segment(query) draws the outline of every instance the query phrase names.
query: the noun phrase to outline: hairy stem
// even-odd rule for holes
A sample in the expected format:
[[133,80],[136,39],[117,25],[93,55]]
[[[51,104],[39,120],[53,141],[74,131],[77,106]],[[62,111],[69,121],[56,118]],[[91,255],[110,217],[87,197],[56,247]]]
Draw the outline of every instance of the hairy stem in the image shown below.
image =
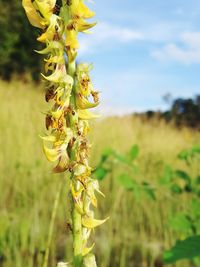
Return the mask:
[[[73,267],[82,267],[83,263],[82,250],[82,218],[80,213],[78,212],[76,207],[75,206],[74,200],[73,199],[72,212],[72,218],[73,238]],[[73,61],[68,63],[68,74],[74,78],[75,76],[76,69],[76,65],[75,60]],[[75,96],[76,92],[75,83],[72,90],[71,100],[70,103],[73,109],[76,109],[75,102]],[[75,155],[72,151],[71,155],[71,159],[73,162]],[[74,181],[75,185],[75,188],[78,189],[77,186],[77,181]],[[71,178],[73,181],[73,174]],[[77,118],[77,122],[78,124],[78,120]]]
[[73,244],[74,254],[74,258],[73,263],[74,261],[74,267],[82,267],[83,262],[82,251],[82,224],[81,215],[77,210],[75,206],[73,206],[72,214],[73,226]]

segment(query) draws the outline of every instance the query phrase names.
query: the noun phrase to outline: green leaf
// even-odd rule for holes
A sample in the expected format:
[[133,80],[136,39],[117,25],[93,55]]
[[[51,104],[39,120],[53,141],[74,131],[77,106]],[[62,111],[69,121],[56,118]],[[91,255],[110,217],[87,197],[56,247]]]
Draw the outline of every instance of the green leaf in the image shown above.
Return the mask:
[[191,182],[191,177],[185,172],[181,170],[176,170],[175,173],[178,177],[186,181]]
[[171,192],[177,194],[181,194],[183,192],[182,188],[178,185],[177,184],[173,184],[170,189],[171,189]]
[[152,198],[154,198],[153,193],[154,192],[149,192],[151,191],[147,188],[143,189],[142,186],[132,179],[132,178],[125,174],[123,174],[117,177],[118,181],[124,188],[124,189],[132,191],[137,202],[139,202],[141,200],[141,196],[144,190],[146,190],[145,192]]
[[138,156],[139,154],[139,146],[138,145],[134,145],[134,147],[133,145],[131,149],[128,154],[128,155],[131,161],[135,160]]
[[195,180],[195,183],[198,185],[200,185],[200,175],[198,175]]
[[129,190],[133,190],[135,188],[135,184],[134,180],[131,179],[128,175],[124,174],[121,175],[117,177],[118,181],[125,189]]
[[186,232],[191,229],[191,223],[189,219],[183,214],[179,214],[174,216],[169,220],[169,225],[170,225],[172,229],[179,231],[185,232],[186,230]]
[[100,165],[101,164],[103,164],[108,158],[110,156],[114,153],[112,149],[108,148],[104,150],[102,154],[101,161]]
[[193,198],[190,203],[190,213],[192,217],[197,218],[199,217],[200,211],[199,199]]
[[106,169],[100,166],[100,167],[97,168],[94,172],[94,174],[97,180],[103,180],[109,171]]
[[164,252],[164,261],[166,264],[173,263],[179,260],[184,259],[191,259],[195,257],[199,257],[200,255],[200,237],[199,235],[197,236],[191,236],[186,239],[182,241],[177,241],[177,242],[174,247],[173,247],[168,251]]
[[185,150],[181,151],[178,155],[178,158],[182,160],[187,160],[191,155],[191,151],[187,150]]
[[106,148],[103,152],[102,154],[105,156],[109,156],[113,154],[113,150],[110,148]]
[[113,152],[113,156],[115,157],[115,160],[116,158],[119,162],[129,164],[128,158],[127,160],[126,157],[123,156],[116,152]]
[[171,183],[171,182],[173,179],[173,175],[174,173],[171,167],[167,165],[166,167],[165,165],[164,173],[162,177],[161,177],[159,181],[160,185],[166,185],[170,183]]
[[148,184],[150,183],[144,182],[142,183],[144,187],[144,193],[151,199],[155,201],[156,199],[155,190]]
[[195,191],[194,190],[191,184],[192,183],[187,183],[184,188],[184,191],[188,193]]
[[200,154],[200,146],[198,145],[199,146],[195,146],[192,148],[192,152],[194,152],[196,154]]

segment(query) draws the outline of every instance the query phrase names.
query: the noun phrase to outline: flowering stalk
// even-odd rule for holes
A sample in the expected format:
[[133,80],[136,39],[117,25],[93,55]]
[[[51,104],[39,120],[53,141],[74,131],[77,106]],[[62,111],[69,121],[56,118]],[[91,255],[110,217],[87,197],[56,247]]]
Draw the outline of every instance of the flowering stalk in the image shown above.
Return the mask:
[[[91,173],[92,169],[89,165],[88,160],[88,156],[90,145],[88,144],[87,135],[89,131],[89,125],[88,120],[98,117],[87,110],[96,107],[99,103],[99,99],[98,92],[94,90],[89,74],[92,67],[88,64],[76,64],[76,58],[79,45],[78,42],[78,32],[85,33],[97,23],[89,23],[85,20],[91,18],[95,15],[84,3],[83,0],[62,0],[62,7],[56,5],[56,0],[21,0],[30,23],[34,26],[41,29],[42,33],[37,40],[45,44],[45,48],[37,53],[48,56],[44,59],[46,75],[41,74],[46,81],[47,90],[45,96],[47,102],[52,101],[53,103],[51,108],[46,115],[46,127],[48,131],[47,135],[43,137],[43,147],[44,153],[50,162],[58,162],[52,172],[59,173],[67,171],[71,172],[70,181],[70,188],[72,203],[73,255],[74,253],[73,267],[96,267],[95,257],[91,252],[95,244],[88,246],[88,241],[92,229],[102,224],[106,220],[98,220],[94,219],[94,213],[90,206],[97,207],[97,200],[95,196],[95,191],[103,195],[99,190],[98,181],[91,178]],[[89,101],[92,96],[93,102]]]

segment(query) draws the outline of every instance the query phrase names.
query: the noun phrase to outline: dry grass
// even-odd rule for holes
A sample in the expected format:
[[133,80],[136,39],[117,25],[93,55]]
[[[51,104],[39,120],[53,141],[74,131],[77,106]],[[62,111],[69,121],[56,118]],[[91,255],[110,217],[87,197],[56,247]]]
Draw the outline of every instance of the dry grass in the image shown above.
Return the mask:
[[[1,190],[0,201],[0,266],[9,267],[41,266],[53,200],[55,196],[58,182],[63,176],[55,176],[50,173],[50,166],[43,156],[41,148],[41,142],[38,135],[44,132],[44,117],[42,113],[48,108],[43,99],[42,87],[30,84],[23,84],[17,80],[10,83],[0,82],[0,96],[1,100],[0,113],[1,150],[0,157],[0,186]],[[107,196],[105,200],[100,199],[99,216],[104,217],[109,214],[111,218],[108,223],[96,231],[96,250],[100,267],[153,267],[155,258],[159,257],[164,246],[171,244],[175,237],[167,224],[168,217],[174,212],[174,204],[172,200],[164,200],[161,195],[160,202],[152,202],[145,198],[137,202],[132,194],[123,190],[115,180],[116,176],[123,171],[123,167],[117,167],[100,185]],[[91,138],[93,145],[91,153],[91,160],[94,165],[99,161],[102,151],[106,148],[111,147],[122,153],[126,153],[133,144],[138,144],[140,148],[140,155],[137,161],[144,178],[150,182],[154,181],[161,175],[164,163],[170,164],[174,167],[180,166],[176,156],[180,150],[200,142],[200,134],[187,129],[179,130],[162,122],[152,121],[151,123],[143,122],[138,118],[129,116],[121,118],[106,118],[94,123],[91,133]],[[63,188],[62,197],[58,213],[52,248],[50,266],[55,266],[58,259],[69,258],[71,249],[70,234],[66,229],[67,199],[67,186]],[[182,262],[180,267],[189,267],[187,262]]]

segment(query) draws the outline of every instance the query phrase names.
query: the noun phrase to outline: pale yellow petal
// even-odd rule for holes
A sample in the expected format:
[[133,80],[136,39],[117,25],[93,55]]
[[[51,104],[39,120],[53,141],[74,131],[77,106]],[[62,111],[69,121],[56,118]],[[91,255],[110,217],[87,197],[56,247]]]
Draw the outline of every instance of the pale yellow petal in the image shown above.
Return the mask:
[[77,23],[77,28],[79,32],[83,32],[88,33],[86,31],[91,28],[95,26],[97,23],[96,22],[94,23],[87,23],[87,22],[83,20],[79,20],[78,25]]
[[92,246],[88,247],[86,247],[83,249],[82,256],[85,256],[92,251],[95,245],[93,242]]
[[53,12],[54,6],[55,8],[56,0],[35,0],[35,2],[40,12],[43,16],[45,19],[49,20]]
[[99,102],[95,103],[92,103],[87,100],[87,99],[79,94],[76,96],[76,103],[78,108],[81,109],[86,109],[93,108],[99,105]]
[[78,33],[76,30],[68,30],[66,36],[66,46],[69,47],[71,48],[69,49],[77,49],[79,46],[77,37]]
[[44,27],[42,18],[40,16],[34,7],[34,6],[31,0],[22,0],[22,5],[25,10],[27,16],[29,21],[31,24],[32,25],[39,28],[43,29]]
[[86,120],[98,118],[100,117],[100,115],[94,114],[90,112],[87,110],[83,110],[79,109],[78,111],[78,115],[80,119]]
[[50,53],[55,50],[58,51],[63,51],[64,47],[63,46],[60,42],[56,41],[51,41],[47,43],[47,47],[39,51],[37,50],[34,51],[40,54],[46,54]]
[[85,18],[85,19],[93,17],[96,14],[90,10],[83,2],[82,0],[73,0],[71,7],[71,9],[72,15],[76,17],[77,16],[81,18]]
[[91,229],[101,225],[102,224],[104,223],[109,219],[107,218],[103,220],[97,220],[92,218],[84,217],[83,217],[82,221],[82,225],[87,228]]
[[55,142],[56,141],[56,137],[52,135],[48,135],[50,136],[41,136],[39,137],[45,141],[51,142]]
[[56,162],[54,161],[58,160],[59,156],[58,149],[54,149],[53,147],[53,149],[47,148],[43,143],[43,150],[46,157],[48,161],[52,162]]

